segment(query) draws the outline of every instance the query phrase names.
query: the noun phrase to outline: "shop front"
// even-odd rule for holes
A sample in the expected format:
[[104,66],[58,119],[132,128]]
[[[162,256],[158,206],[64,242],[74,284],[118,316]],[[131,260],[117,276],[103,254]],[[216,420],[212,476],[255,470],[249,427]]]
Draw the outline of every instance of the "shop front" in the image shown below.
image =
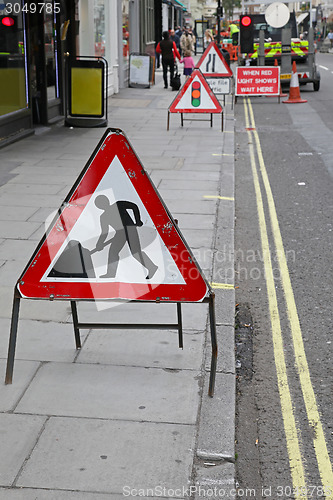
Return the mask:
[[75,35],[74,7],[76,3],[63,0],[58,2],[52,0],[41,3],[34,3],[16,0],[12,0],[0,5],[0,146],[33,132],[34,128],[38,125],[46,125],[56,119],[63,114],[64,94],[64,64],[65,54],[71,45],[70,37]]

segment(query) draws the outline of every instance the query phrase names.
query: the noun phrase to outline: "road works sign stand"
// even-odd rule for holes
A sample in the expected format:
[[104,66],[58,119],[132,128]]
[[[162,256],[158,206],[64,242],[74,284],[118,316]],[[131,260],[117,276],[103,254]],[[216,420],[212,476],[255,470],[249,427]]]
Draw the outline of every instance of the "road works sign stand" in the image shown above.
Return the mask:
[[[223,131],[223,109],[217,98],[199,69],[195,69],[185,83],[178,93],[168,109],[167,130],[169,130],[170,120],[170,113],[180,113],[181,117],[181,125],[182,127],[185,121],[209,121],[212,128],[213,124],[213,114],[217,113],[221,114],[221,131]],[[200,113],[205,114],[209,113],[211,115],[209,120],[205,119],[186,119],[182,116],[186,113]]]
[[[53,301],[70,301],[72,313],[76,348],[81,349],[80,329],[178,329],[179,348],[183,348],[182,303],[208,303],[209,311],[212,351],[209,387],[209,395],[213,397],[217,359],[217,347],[215,313],[215,296],[178,227],[123,132],[118,129],[108,129],[101,140],[64,201],[15,286],[5,384],[12,384],[20,304],[21,299],[41,299]],[[175,303],[177,308],[177,321],[169,324],[119,324],[83,323],[79,321],[77,304],[81,301],[123,301],[143,303]]]
[[225,106],[225,95],[230,94],[231,90],[231,81],[233,77],[233,74],[230,68],[218,46],[215,42],[211,42],[206,49],[196,65],[196,68],[200,69],[205,78],[215,95],[223,95],[223,103]]

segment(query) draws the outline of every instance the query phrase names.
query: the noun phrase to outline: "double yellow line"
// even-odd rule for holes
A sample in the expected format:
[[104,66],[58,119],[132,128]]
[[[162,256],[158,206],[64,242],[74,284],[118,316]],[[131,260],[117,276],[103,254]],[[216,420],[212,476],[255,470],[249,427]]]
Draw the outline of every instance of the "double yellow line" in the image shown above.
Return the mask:
[[[284,427],[285,431],[292,481],[296,499],[308,499],[307,486],[303,464],[304,460],[300,447],[299,438],[301,432],[297,429],[292,400],[289,388],[277,297],[276,292],[263,201],[254,148],[256,151],[261,177],[265,191],[269,213],[269,217],[279,268],[293,344],[295,360],[308,419],[310,425],[313,431],[313,443],[323,489],[326,493],[324,498],[333,500],[333,478],[332,469],[315,395],[312,385],[294,296],[274,201],[264,161],[258,134],[256,129],[253,111],[250,99],[246,98],[244,102],[245,123],[248,131],[250,159],[255,190],[267,290],[273,342],[274,354]],[[252,138],[254,138],[256,148],[253,146]]]

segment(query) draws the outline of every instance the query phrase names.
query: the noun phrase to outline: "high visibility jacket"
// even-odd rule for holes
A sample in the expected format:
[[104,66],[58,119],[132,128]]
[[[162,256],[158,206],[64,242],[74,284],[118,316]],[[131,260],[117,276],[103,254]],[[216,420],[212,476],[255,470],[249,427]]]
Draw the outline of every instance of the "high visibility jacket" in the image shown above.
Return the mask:
[[235,33],[239,32],[239,27],[238,29],[237,25],[233,24],[230,24],[230,34],[231,36]]
[[[300,41],[291,41],[291,55],[295,57],[306,57],[308,54],[308,40],[302,40]],[[265,53],[265,57],[268,58],[280,57],[282,53],[282,42],[265,42],[264,47]],[[258,56],[259,48],[259,43],[254,43],[254,51],[250,57],[255,60]]]

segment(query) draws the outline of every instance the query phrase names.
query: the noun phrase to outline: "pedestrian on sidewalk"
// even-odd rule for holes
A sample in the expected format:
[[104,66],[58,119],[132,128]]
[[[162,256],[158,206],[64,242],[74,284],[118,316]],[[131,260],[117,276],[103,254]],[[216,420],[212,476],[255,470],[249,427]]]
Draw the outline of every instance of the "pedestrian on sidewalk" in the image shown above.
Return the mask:
[[206,29],[205,31],[204,38],[204,49],[206,49],[214,39],[212,33],[210,29]]
[[331,49],[333,46],[333,30],[330,30],[330,31],[327,36],[330,41],[331,45]]
[[188,30],[185,30],[185,31],[181,37],[180,40],[180,45],[182,52],[184,55],[186,50],[190,50],[192,54],[194,52],[194,48],[192,36],[190,34]]
[[171,41],[175,42],[177,49],[179,52],[180,54],[180,37],[176,34],[174,29],[171,29],[170,32],[170,37]]
[[176,56],[180,61],[181,58],[176,46],[175,42],[170,39],[169,31],[163,31],[163,40],[159,42],[156,48],[156,52],[162,55],[163,78],[164,82],[164,88],[167,89],[168,87],[168,68],[170,72],[170,84],[171,86],[171,81],[174,75],[175,64],[175,60]]
[[193,69],[195,66],[195,64],[190,50],[186,50],[184,55],[183,59],[179,60],[181,61],[179,62],[184,64],[184,73],[183,73],[186,77],[187,79],[192,73]]

